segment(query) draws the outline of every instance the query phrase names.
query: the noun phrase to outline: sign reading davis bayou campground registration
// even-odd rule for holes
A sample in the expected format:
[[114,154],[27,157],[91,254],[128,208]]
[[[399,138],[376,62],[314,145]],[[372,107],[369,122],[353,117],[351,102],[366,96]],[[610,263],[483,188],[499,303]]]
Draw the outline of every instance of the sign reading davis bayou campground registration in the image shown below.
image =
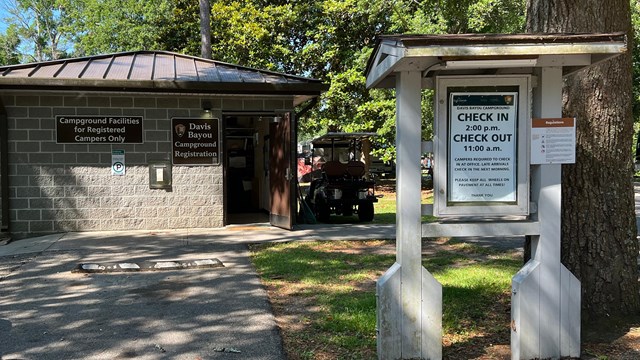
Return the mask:
[[517,145],[517,114],[518,92],[496,92],[486,93],[474,92],[472,93],[450,93],[449,119],[448,188],[447,202],[452,203],[515,203],[517,199],[517,171],[516,167]]
[[143,143],[143,116],[86,116],[70,115],[68,116],[56,116],[56,135],[57,143],[90,144],[118,144],[127,143],[138,144]]
[[174,165],[219,165],[220,143],[220,121],[216,118],[172,118],[172,159]]

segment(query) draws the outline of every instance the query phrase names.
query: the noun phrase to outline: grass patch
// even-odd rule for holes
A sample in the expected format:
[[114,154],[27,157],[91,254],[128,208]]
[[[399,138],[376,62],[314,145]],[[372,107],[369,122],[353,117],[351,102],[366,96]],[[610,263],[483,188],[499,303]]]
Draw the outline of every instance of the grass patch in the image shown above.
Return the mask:
[[[282,331],[286,349],[290,359],[376,359],[376,314],[375,281],[395,262],[395,243],[386,241],[339,241],[335,242],[301,242],[252,246],[253,261],[267,288]],[[494,341],[496,331],[508,344],[509,330],[509,294],[511,277],[521,267],[521,258],[512,254],[494,254],[490,256],[466,248],[462,251],[441,250],[423,259],[423,263],[443,285],[443,324],[445,348],[461,346],[482,337]]]
[[[363,242],[302,242],[261,246],[253,249],[253,261],[269,291],[272,302],[277,313],[286,319],[288,312],[293,318],[281,324],[285,345],[291,359],[339,358],[344,359],[374,359],[376,342],[375,333],[376,316],[375,311],[375,281],[395,260],[395,254],[375,254],[363,252],[363,246],[378,247],[388,245],[385,241]],[[297,329],[292,332],[285,329]],[[301,323],[299,318],[306,319]]]
[[[378,202],[374,204],[374,208],[375,214],[373,223],[380,224],[396,224],[396,194],[391,192],[385,192],[382,197],[378,199]],[[433,193],[430,191],[423,191],[422,192],[421,204],[433,204]],[[434,222],[437,218],[433,216],[427,216],[422,216],[422,222]]]
[[495,319],[496,312],[504,311],[510,304],[510,295],[511,277],[518,271],[522,264],[522,260],[509,258],[500,258],[458,267],[442,268],[432,273],[443,286],[443,330],[445,334],[445,343],[453,344],[468,341],[468,337],[479,337],[498,328],[505,328],[508,332],[508,319]]

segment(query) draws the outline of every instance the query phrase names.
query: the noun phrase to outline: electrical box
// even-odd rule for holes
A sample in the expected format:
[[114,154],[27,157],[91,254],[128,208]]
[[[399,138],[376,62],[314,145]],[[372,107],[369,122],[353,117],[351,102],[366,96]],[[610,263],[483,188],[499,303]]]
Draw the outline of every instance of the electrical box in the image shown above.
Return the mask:
[[168,160],[160,160],[156,161],[149,161],[149,183],[150,189],[171,189],[172,183],[172,163]]

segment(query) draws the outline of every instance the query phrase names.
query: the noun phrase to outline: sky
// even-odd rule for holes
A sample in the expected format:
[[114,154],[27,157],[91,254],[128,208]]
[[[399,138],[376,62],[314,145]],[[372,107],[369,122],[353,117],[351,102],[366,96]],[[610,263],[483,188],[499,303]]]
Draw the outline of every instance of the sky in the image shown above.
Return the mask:
[[8,17],[8,13],[6,9],[6,2],[4,1],[0,1],[0,33],[4,34],[6,30],[7,26],[7,24],[5,18]]

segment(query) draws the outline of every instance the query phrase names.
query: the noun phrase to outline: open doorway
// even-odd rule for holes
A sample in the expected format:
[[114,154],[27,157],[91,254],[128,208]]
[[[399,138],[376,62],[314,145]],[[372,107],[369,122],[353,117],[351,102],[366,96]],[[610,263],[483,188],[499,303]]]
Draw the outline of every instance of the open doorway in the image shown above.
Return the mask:
[[269,121],[273,118],[273,114],[228,114],[223,116],[224,138],[225,202],[226,225],[239,224],[269,223],[270,196],[269,185]]

